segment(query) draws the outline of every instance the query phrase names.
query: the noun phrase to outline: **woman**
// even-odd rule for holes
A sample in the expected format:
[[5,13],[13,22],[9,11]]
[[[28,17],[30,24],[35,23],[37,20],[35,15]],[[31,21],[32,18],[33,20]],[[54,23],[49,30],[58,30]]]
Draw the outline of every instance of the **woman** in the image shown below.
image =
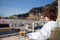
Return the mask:
[[57,13],[56,8],[52,8],[51,6],[47,6],[44,11],[45,19],[47,23],[45,24],[39,32],[28,33],[27,36],[32,39],[39,40],[45,40],[49,38],[50,38],[51,32],[52,31],[57,27],[58,27],[57,24],[56,20],[57,18]]

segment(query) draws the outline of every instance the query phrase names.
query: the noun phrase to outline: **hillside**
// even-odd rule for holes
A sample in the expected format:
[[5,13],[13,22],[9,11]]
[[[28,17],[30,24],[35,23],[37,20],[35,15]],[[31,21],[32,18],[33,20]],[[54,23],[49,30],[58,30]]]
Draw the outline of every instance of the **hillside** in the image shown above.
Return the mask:
[[59,2],[55,1],[54,2],[45,6],[44,6],[33,8],[27,13],[21,14],[16,15],[19,17],[28,17],[30,13],[33,13],[35,15],[39,13],[42,14],[44,7],[49,6],[55,7],[57,11],[58,7],[58,3]]
[[[26,18],[30,16],[28,15],[38,16],[36,17],[41,16],[38,14],[41,14],[42,16],[43,11],[46,6],[50,6],[54,8],[56,8],[57,12],[58,10],[58,1],[56,0],[52,3],[44,6],[32,8],[33,9],[29,10],[29,12],[21,14],[15,15],[8,17],[4,17],[5,19],[9,19],[7,18],[12,19],[16,19],[14,17],[18,18],[19,19],[26,19]],[[1,17],[0,16],[0,18],[1,18]]]

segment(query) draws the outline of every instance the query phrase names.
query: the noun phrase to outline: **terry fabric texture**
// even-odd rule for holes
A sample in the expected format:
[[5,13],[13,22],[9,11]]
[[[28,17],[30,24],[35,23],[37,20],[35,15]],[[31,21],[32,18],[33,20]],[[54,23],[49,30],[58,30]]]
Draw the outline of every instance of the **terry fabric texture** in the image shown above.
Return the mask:
[[50,21],[46,23],[39,32],[28,33],[27,35],[30,39],[41,40],[45,40],[49,38],[50,38],[51,32],[53,30],[57,27],[58,27],[57,22],[55,21]]

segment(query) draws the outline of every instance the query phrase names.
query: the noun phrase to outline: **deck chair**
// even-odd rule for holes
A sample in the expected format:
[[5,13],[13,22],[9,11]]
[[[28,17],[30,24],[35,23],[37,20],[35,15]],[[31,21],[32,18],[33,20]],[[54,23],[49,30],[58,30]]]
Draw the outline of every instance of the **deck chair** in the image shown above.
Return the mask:
[[60,27],[58,27],[54,29],[55,30],[51,32],[51,34],[50,38],[46,39],[49,40],[60,40]]

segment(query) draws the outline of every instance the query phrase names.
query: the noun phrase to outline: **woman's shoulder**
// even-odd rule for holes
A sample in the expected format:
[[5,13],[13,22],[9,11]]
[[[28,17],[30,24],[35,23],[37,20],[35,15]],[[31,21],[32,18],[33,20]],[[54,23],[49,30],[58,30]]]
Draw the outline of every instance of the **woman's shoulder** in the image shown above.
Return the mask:
[[51,21],[47,22],[44,26],[46,27],[47,26],[57,26],[57,22],[55,21]]
[[55,21],[50,21],[46,23],[49,24],[53,24],[51,25],[56,24],[58,23]]

